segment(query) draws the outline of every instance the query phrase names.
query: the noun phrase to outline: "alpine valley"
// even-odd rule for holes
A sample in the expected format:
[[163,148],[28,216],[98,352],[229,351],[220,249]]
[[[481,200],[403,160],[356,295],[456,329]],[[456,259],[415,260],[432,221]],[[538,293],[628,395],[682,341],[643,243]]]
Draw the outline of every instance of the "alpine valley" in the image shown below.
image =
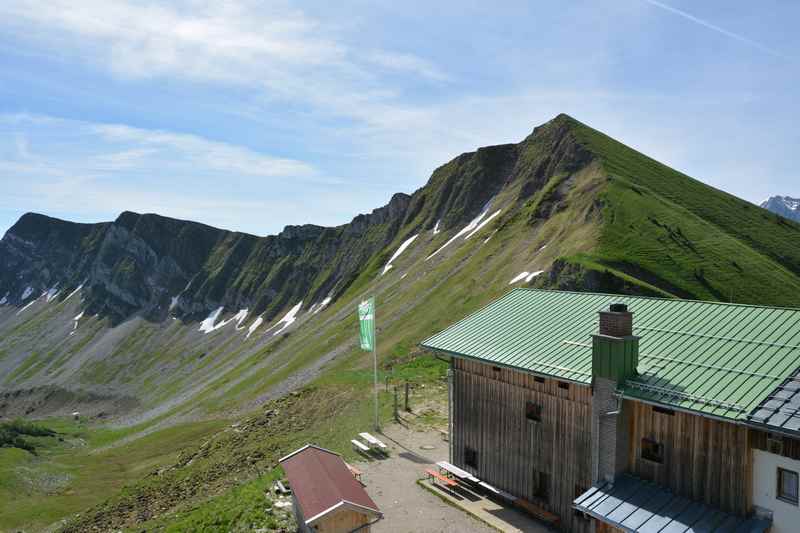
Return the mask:
[[[800,289],[800,225],[673,170],[565,115],[559,115],[516,144],[487,147],[463,154],[435,170],[426,185],[411,194],[396,193],[387,204],[340,227],[288,226],[279,235],[259,237],[151,214],[123,213],[111,223],[79,224],[30,213],[23,216],[0,241],[0,417],[42,420],[62,435],[61,441],[39,436],[43,449],[37,456],[15,448],[0,448],[0,529],[95,531],[178,529],[234,507],[240,518],[256,512],[247,498],[268,483],[280,455],[310,440],[344,451],[356,429],[370,426],[371,356],[358,349],[356,305],[367,296],[376,296],[380,378],[440,386],[447,365],[416,348],[421,340],[517,286],[794,306]],[[382,416],[389,417],[391,398],[384,392]]]

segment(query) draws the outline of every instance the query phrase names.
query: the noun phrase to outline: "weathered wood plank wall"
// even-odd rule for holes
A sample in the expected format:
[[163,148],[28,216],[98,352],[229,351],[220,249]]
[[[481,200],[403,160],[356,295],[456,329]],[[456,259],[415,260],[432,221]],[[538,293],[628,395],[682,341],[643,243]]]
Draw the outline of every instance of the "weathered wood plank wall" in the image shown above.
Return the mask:
[[[547,377],[542,384],[530,374],[461,359],[453,359],[453,462],[496,487],[535,503],[561,517],[563,531],[589,532],[589,521],[574,514],[571,504],[575,497],[591,486],[591,392],[589,387],[571,383],[565,388],[559,387],[559,381]],[[531,421],[526,418],[526,401],[541,406],[541,422]],[[547,498],[537,496],[537,484],[542,474],[546,476]],[[476,451],[477,467],[467,465],[465,454],[467,447]]]
[[[634,474],[669,488],[677,494],[712,505],[729,512],[746,515],[750,509],[752,455],[749,448],[748,429],[742,426],[679,411],[668,414],[655,411],[651,405],[625,399],[624,408],[633,411],[631,448],[629,456],[629,469]],[[642,439],[650,439],[663,445],[663,460],[660,464],[642,457]]]

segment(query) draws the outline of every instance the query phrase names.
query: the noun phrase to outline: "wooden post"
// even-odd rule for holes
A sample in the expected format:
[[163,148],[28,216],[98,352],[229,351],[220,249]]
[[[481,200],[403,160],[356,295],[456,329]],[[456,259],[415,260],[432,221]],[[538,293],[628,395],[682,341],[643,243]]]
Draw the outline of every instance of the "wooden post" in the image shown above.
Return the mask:
[[398,398],[398,393],[397,386],[395,386],[394,389],[394,417],[396,422],[399,422]]
[[409,405],[409,384],[407,381],[405,384],[405,394],[404,401],[405,411],[407,412],[411,412]]

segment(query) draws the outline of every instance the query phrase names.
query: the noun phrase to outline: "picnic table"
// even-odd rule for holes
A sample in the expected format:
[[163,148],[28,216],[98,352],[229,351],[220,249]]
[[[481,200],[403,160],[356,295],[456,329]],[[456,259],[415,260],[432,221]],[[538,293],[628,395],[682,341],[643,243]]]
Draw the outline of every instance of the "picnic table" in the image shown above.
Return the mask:
[[458,484],[455,481],[431,469],[427,469],[425,472],[427,475],[430,482],[434,485],[437,481],[442,483],[448,487],[454,487]]
[[358,435],[371,447],[376,447],[383,451],[387,450],[387,445],[375,437],[370,434],[366,432],[363,432]]
[[468,481],[474,483],[480,483],[479,479],[468,472],[465,471],[448,462],[444,461],[441,461],[436,463],[440,470],[444,471],[454,476],[463,481]]
[[485,482],[480,482],[479,485],[493,495],[507,501],[511,503],[515,503],[518,499],[514,496]]
[[355,450],[358,451],[365,452],[369,452],[370,448],[362,442],[352,438],[351,442]]

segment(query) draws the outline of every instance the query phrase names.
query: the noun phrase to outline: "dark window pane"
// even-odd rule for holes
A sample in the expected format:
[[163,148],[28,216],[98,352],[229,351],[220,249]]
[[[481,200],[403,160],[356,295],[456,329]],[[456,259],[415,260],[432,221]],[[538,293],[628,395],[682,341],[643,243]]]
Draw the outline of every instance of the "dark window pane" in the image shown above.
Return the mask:
[[532,402],[526,402],[526,419],[534,421],[541,421],[542,408],[541,405],[536,404]]

